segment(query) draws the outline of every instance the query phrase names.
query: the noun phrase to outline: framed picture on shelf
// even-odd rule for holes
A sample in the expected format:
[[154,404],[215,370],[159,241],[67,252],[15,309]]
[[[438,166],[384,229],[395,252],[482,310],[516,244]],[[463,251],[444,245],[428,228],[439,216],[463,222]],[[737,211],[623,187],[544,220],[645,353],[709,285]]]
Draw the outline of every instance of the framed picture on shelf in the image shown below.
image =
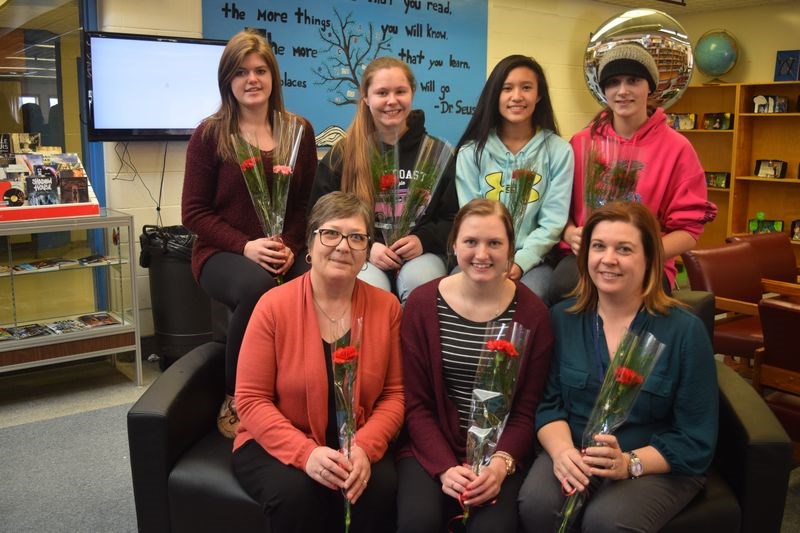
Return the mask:
[[703,129],[708,130],[730,130],[733,126],[733,118],[732,113],[706,113],[703,117]]
[[784,224],[782,220],[771,220],[756,218],[748,220],[748,228],[751,234],[756,234],[778,232],[783,232]]
[[709,188],[729,188],[730,173],[726,172],[705,172],[706,181]]
[[766,178],[785,178],[786,172],[786,162],[781,160],[757,160],[755,165],[754,174],[759,177]]
[[800,80],[800,50],[785,50],[783,51],[777,51],[774,77],[774,81],[795,81]]
[[754,113],[760,114],[779,113],[784,113],[788,111],[788,100],[786,96],[758,95],[753,98],[754,106]]
[[692,113],[675,114],[671,113],[667,115],[667,122],[669,126],[676,130],[694,130],[696,126],[696,114]]
[[796,220],[793,220],[791,224],[791,239],[795,241],[800,241],[800,219]]

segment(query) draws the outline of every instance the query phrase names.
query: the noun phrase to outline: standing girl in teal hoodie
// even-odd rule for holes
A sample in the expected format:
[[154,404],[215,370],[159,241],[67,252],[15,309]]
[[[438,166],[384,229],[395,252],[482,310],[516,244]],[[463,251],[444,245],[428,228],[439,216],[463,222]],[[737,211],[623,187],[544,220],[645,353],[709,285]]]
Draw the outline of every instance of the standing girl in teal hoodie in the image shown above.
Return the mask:
[[479,98],[475,112],[458,144],[456,183],[459,205],[464,205],[475,197],[493,199],[506,203],[513,170],[524,168],[533,171],[536,175],[519,234],[515,236],[516,246],[513,262],[508,264],[508,277],[513,280],[519,280],[544,300],[553,270],[546,257],[559,239],[567,220],[571,194],[574,162],[571,147],[559,136],[544,70],[534,59],[521,55],[511,55],[500,61],[492,71]]

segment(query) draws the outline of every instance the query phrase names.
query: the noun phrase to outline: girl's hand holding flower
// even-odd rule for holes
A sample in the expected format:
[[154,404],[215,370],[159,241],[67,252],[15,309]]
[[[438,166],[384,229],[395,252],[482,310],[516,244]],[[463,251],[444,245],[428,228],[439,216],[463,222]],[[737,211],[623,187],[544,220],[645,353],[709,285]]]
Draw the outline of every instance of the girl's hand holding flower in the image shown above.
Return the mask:
[[405,261],[409,261],[423,254],[422,244],[419,238],[415,235],[408,235],[397,240],[390,248],[392,251]]
[[375,242],[370,249],[370,256],[369,261],[382,270],[395,270],[400,268],[403,263],[403,259],[391,249],[381,243]]
[[492,459],[488,466],[483,467],[480,473],[476,479],[468,484],[463,494],[464,504],[473,506],[482,504],[493,500],[499,493],[503,482],[507,475],[507,470],[506,463],[502,458],[497,457]]
[[446,494],[456,499],[460,497],[461,493],[465,491],[468,485],[477,478],[477,477],[468,466],[462,465],[458,465],[448,469],[439,476],[442,486],[442,491]]

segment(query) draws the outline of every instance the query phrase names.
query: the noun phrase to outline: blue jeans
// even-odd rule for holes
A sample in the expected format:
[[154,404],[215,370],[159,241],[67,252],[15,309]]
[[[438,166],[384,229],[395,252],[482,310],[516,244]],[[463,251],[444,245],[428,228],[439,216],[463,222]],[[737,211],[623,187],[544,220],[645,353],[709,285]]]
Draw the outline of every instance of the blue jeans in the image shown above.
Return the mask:
[[[403,305],[411,292],[417,287],[429,281],[446,275],[447,273],[444,261],[440,256],[432,253],[425,253],[403,264],[397,273],[396,284],[397,295]],[[358,278],[374,286],[388,291],[392,290],[391,282],[388,274],[371,263],[367,263],[367,268],[358,274]]]

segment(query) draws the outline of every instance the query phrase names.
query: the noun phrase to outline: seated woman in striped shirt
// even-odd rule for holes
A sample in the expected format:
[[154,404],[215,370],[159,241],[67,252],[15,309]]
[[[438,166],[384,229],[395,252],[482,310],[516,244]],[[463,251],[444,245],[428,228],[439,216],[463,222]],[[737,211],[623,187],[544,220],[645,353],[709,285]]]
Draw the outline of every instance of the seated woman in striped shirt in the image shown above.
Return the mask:
[[[495,200],[475,199],[466,204],[456,215],[448,244],[457,260],[461,272],[434,280],[417,288],[407,301],[401,326],[401,339],[406,397],[405,432],[401,438],[398,467],[398,531],[442,531],[448,519],[460,513],[459,498],[471,508],[467,531],[517,531],[517,494],[526,470],[516,465],[530,462],[534,439],[534,414],[542,392],[551,357],[553,338],[548,312],[542,301],[523,285],[508,278],[509,269],[513,265],[514,243],[513,224],[506,208]],[[489,321],[518,322],[532,331],[523,356],[513,407],[491,462],[477,476],[466,465],[466,441],[470,412],[470,399],[486,326]]]

